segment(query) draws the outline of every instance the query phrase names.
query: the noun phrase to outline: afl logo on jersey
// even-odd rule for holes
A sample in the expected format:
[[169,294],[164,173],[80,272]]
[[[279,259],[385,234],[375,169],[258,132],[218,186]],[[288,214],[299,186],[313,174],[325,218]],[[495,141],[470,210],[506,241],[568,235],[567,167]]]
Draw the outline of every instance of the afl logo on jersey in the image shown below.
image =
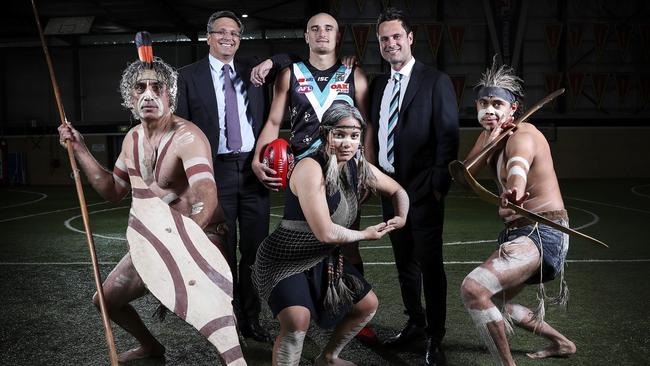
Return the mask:
[[348,83],[338,82],[331,85],[331,89],[336,90],[340,93],[349,93],[349,85]]
[[298,85],[295,89],[296,92],[299,93],[303,94],[311,92],[313,89],[314,88],[310,85]]

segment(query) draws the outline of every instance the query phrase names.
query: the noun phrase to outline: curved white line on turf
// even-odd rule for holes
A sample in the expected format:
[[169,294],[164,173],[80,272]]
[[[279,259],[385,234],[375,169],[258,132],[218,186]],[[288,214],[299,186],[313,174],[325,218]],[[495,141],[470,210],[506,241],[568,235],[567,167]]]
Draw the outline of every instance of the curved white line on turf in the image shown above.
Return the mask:
[[8,190],[11,192],[18,192],[30,194],[35,194],[41,196],[38,198],[30,201],[4,206],[0,206],[0,210],[1,209],[16,207],[23,206],[35,203],[40,201],[48,197],[48,195],[40,192],[36,192],[21,190]]
[[563,196],[563,198],[584,202],[611,207],[626,210],[643,213],[648,214],[650,214],[650,211],[647,211],[629,207],[612,204],[601,202],[583,199],[572,197],[567,196]]
[[[16,217],[12,218],[4,219],[0,220],[0,223],[5,222],[13,221],[21,219],[28,218],[45,215],[47,214],[54,213],[62,212],[71,210],[75,210],[81,208],[78,206],[74,207],[67,208],[49,211],[33,214]],[[88,207],[109,203],[109,201],[103,201],[105,202],[101,202],[85,205]]]
[[573,229],[576,230],[580,230],[591,226],[596,224],[599,220],[599,216],[592,212],[584,209],[573,206],[567,206],[565,207],[584,212],[592,216],[592,221],[589,222],[578,227],[574,227]]
[[[74,232],[80,233],[85,235],[85,231],[75,228],[69,223],[73,220],[82,216],[78,215],[68,219],[64,222],[64,226],[68,229]],[[93,237],[104,238],[104,239],[115,240],[126,241],[126,237],[115,237],[92,233]],[[89,212],[89,216],[91,214],[110,211],[126,208],[128,208],[131,206],[122,206],[120,207],[116,207],[100,210]]]
[[650,198],[650,195],[638,192],[637,189],[641,187],[646,187],[650,186],[650,184],[647,184],[643,185],[639,185],[635,186],[630,189],[633,194],[643,197]]

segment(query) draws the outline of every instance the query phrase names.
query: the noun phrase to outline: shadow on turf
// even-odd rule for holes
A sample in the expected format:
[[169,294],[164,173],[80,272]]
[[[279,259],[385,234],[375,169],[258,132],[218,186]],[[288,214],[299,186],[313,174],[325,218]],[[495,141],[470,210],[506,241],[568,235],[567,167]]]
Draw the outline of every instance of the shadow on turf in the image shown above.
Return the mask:
[[425,351],[426,345],[424,340],[397,347],[388,347],[383,345],[381,341],[389,337],[389,335],[396,331],[392,328],[385,328],[377,325],[373,325],[374,330],[380,338],[380,342],[375,345],[364,344],[365,347],[383,359],[388,365],[405,366],[413,365],[413,355],[417,359],[419,354],[423,360]]

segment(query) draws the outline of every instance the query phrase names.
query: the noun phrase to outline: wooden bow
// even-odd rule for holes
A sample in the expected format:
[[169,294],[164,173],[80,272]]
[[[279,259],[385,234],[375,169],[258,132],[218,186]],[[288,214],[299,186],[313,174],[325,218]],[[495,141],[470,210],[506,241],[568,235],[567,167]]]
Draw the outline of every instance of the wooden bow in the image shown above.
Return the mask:
[[[502,202],[500,198],[485,188],[473,177],[469,171],[473,166],[482,164],[492,153],[502,145],[521,122],[525,120],[542,107],[563,93],[566,89],[559,89],[547,96],[532,107],[516,120],[489,144],[476,154],[462,162],[458,160],[452,161],[449,165],[449,170],[454,180],[463,186],[472,190],[483,201],[500,206]],[[601,241],[582,233],[568,227],[563,226],[513,203],[507,202],[506,208],[511,209],[521,216],[531,220],[554,228],[564,233],[582,238],[595,244],[610,248],[606,244]]]

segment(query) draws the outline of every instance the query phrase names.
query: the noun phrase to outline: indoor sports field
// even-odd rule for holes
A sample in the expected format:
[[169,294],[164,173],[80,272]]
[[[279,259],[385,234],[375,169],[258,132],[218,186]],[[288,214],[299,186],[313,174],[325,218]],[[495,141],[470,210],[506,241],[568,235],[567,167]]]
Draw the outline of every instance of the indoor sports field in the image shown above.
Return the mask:
[[[108,359],[100,317],[90,300],[94,290],[91,267],[75,193],[71,187],[35,187],[0,190],[0,292],[2,308],[0,319],[0,365],[106,365]],[[541,339],[519,330],[509,339],[518,365],[650,365],[650,320],[647,309],[650,297],[650,247],[646,236],[650,218],[650,180],[561,180],[562,189],[572,226],[609,244],[611,249],[604,249],[582,240],[572,239],[568,257],[567,279],[571,293],[567,312],[549,305],[546,319],[577,344],[578,353],[568,359],[528,360],[525,353],[546,346]],[[458,289],[464,276],[493,251],[500,226],[495,209],[454,186],[447,200],[444,251],[449,286],[447,332],[444,344],[449,365],[492,365],[491,357],[481,342],[461,302]],[[151,317],[157,304],[149,294],[134,304],[154,334],[167,348],[166,359],[131,363],[135,365],[207,365],[218,363],[215,349],[195,330],[172,314],[162,323]],[[374,287],[380,301],[379,311],[371,323],[380,337],[394,335],[405,323],[390,243],[386,240],[362,243],[367,278]],[[104,277],[127,250],[124,235],[129,201],[112,204],[105,202],[87,188],[86,192],[99,260]],[[418,365],[425,345],[415,344],[405,349],[367,348],[354,339],[341,356],[360,365]],[[310,365],[326,341],[326,333],[312,326],[308,334],[301,364]],[[249,341],[242,347],[249,365],[270,365],[271,354],[269,345]],[[363,208],[363,225],[380,222],[380,209],[375,198]],[[133,338],[113,326],[118,352],[135,346]],[[280,194],[273,196],[272,227],[283,210]],[[519,297],[524,305],[535,304],[534,288],[530,287]],[[264,324],[277,334],[278,325],[267,309]],[[548,294],[555,294],[559,285],[557,281],[547,284]]]

